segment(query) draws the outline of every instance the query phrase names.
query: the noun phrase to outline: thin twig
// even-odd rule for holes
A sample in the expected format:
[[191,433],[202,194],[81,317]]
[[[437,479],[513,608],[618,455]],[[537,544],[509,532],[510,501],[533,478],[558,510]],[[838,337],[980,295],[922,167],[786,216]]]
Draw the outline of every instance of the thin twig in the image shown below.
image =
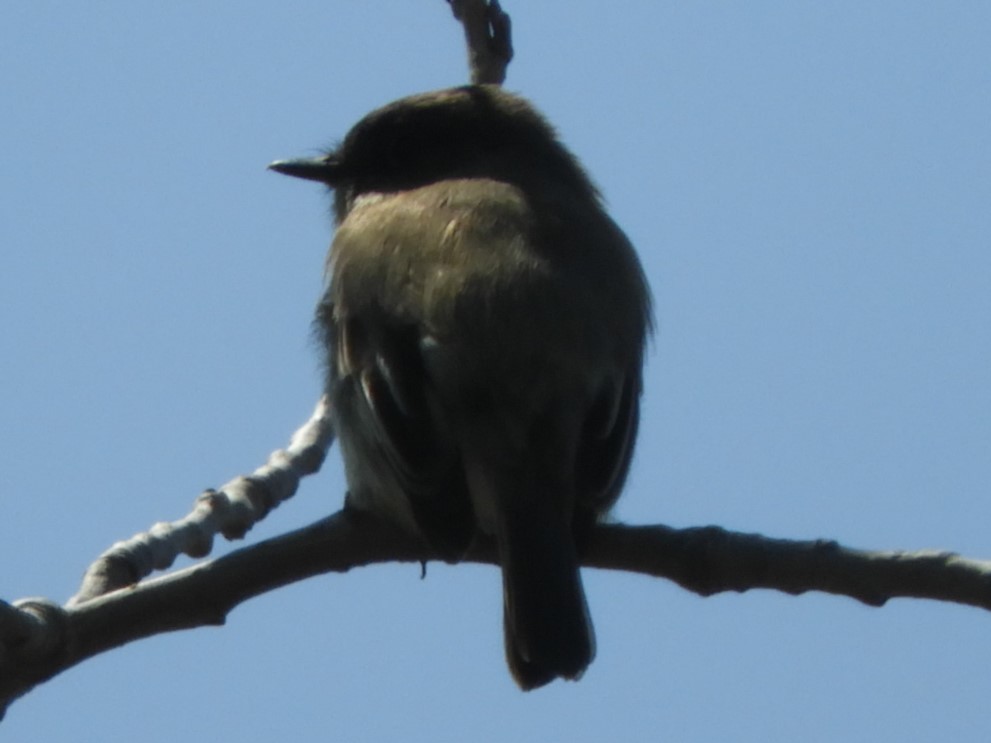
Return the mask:
[[507,67],[513,56],[511,33],[511,19],[501,8],[498,0],[448,0],[455,18],[461,22],[464,28],[470,69],[470,78],[473,84],[501,84],[505,81]]
[[273,509],[296,492],[302,477],[318,471],[334,437],[326,398],[321,398],[309,420],[294,433],[287,448],[271,454],[267,463],[249,475],[236,478],[217,490],[208,490],[198,497],[192,510],[186,517],[173,522],[156,524],[148,531],[112,545],[86,571],[81,587],[68,604],[77,604],[125,586],[133,585],[156,570],[168,569],[181,553],[198,558],[210,554],[215,534],[221,534],[229,540],[241,538]]

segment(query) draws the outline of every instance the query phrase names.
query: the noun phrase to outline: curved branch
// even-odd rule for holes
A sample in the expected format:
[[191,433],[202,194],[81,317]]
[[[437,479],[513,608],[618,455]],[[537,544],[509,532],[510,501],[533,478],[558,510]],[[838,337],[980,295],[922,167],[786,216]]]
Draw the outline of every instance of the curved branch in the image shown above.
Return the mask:
[[114,544],[87,569],[81,587],[68,605],[74,605],[140,581],[154,571],[168,569],[181,553],[196,558],[207,556],[212,549],[214,535],[221,534],[229,540],[241,538],[273,509],[296,493],[301,477],[318,471],[334,438],[329,415],[329,402],[325,397],[320,399],[310,419],[293,434],[286,449],[273,452],[265,465],[255,470],[251,475],[237,477],[218,490],[207,490],[198,497],[191,512],[181,520],[156,524],[148,531]]
[[[0,709],[36,685],[91,656],[144,637],[201,626],[223,624],[228,613],[245,600],[287,584],[328,572],[345,572],[355,567],[385,562],[425,562],[436,557],[422,542],[373,517],[346,509],[309,526],[162,577],[64,608],[45,600],[31,599],[12,606],[0,603]],[[669,579],[700,595],[763,588],[798,594],[813,590],[848,596],[876,607],[895,597],[927,598],[965,604],[991,610],[991,562],[967,559],[948,552],[874,552],[850,549],[828,540],[796,541],[732,532],[715,526],[681,529],[668,527],[606,524],[597,527],[583,561],[585,566],[637,572]],[[478,542],[464,559],[481,564],[498,562],[492,542]]]

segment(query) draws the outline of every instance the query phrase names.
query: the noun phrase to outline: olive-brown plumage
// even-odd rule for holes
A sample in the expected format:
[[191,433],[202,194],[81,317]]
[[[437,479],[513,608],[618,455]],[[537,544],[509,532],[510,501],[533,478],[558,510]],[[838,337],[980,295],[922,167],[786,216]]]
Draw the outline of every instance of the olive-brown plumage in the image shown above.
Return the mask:
[[522,688],[531,689],[559,677],[578,679],[593,658],[595,643],[579,573],[579,557],[587,532],[618,496],[628,470],[637,427],[643,348],[650,322],[649,295],[638,260],[626,237],[606,214],[594,186],[542,117],[523,99],[491,86],[471,86],[408,97],[369,114],[324,158],[273,163],[277,171],[326,183],[333,189],[337,230],[329,255],[327,289],[318,309],[318,326],[327,350],[327,387],[348,478],[350,504],[378,514],[423,537],[445,560],[458,561],[478,532],[496,537],[503,577],[506,654],[511,671]]

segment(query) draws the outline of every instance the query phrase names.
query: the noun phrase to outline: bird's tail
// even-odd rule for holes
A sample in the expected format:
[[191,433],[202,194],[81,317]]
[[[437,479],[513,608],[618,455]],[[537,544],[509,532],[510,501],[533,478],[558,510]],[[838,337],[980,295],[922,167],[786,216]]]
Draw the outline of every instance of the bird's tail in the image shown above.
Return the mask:
[[574,539],[570,526],[547,499],[548,493],[532,493],[537,498],[516,505],[503,515],[497,533],[504,589],[504,628],[506,658],[513,676],[521,688],[528,690],[541,686],[557,678],[578,679],[593,659],[595,651],[594,634],[582,585]]
[[573,522],[575,506],[574,448],[566,436],[556,435],[553,425],[534,426],[540,433],[528,438],[526,445],[507,451],[499,443],[510,437],[465,437],[461,451],[468,487],[479,527],[496,538],[503,583],[505,652],[511,673],[521,688],[528,691],[560,678],[578,680],[595,655],[594,635],[581,580]]

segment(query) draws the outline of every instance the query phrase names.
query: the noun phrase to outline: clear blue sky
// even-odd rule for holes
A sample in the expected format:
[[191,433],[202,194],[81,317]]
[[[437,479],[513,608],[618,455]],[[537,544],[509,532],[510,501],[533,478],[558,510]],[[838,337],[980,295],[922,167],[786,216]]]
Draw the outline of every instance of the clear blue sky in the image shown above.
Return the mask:
[[[650,353],[643,430],[632,480],[616,516],[636,523],[710,524],[786,537],[831,537],[860,548],[947,548],[991,558],[991,5],[985,2],[532,2],[505,0],[515,23],[516,53],[506,86],[535,100],[586,164],[642,256],[656,299],[659,331]],[[0,196],[0,410],[2,414],[0,597],[69,597],[90,560],[114,541],[186,512],[198,492],[255,468],[308,416],[319,389],[318,361],[307,334],[331,227],[321,189],[265,172],[270,159],[314,152],[339,137],[367,110],[402,95],[466,81],[461,33],[442,0],[354,2],[66,3],[8,0],[0,9],[0,136],[4,149]],[[299,584],[241,606],[223,627],[150,639],[84,663],[14,705],[0,732],[9,741],[433,741],[624,740],[987,741],[991,725],[991,615],[969,608],[902,600],[878,611],[842,598],[757,592],[701,599],[659,579],[586,571],[600,654],[583,680],[524,695],[513,686],[502,661],[499,576],[491,568],[431,566],[426,581],[407,565],[374,567]],[[337,459],[248,537],[252,541],[293,528],[340,507],[343,485]]]

